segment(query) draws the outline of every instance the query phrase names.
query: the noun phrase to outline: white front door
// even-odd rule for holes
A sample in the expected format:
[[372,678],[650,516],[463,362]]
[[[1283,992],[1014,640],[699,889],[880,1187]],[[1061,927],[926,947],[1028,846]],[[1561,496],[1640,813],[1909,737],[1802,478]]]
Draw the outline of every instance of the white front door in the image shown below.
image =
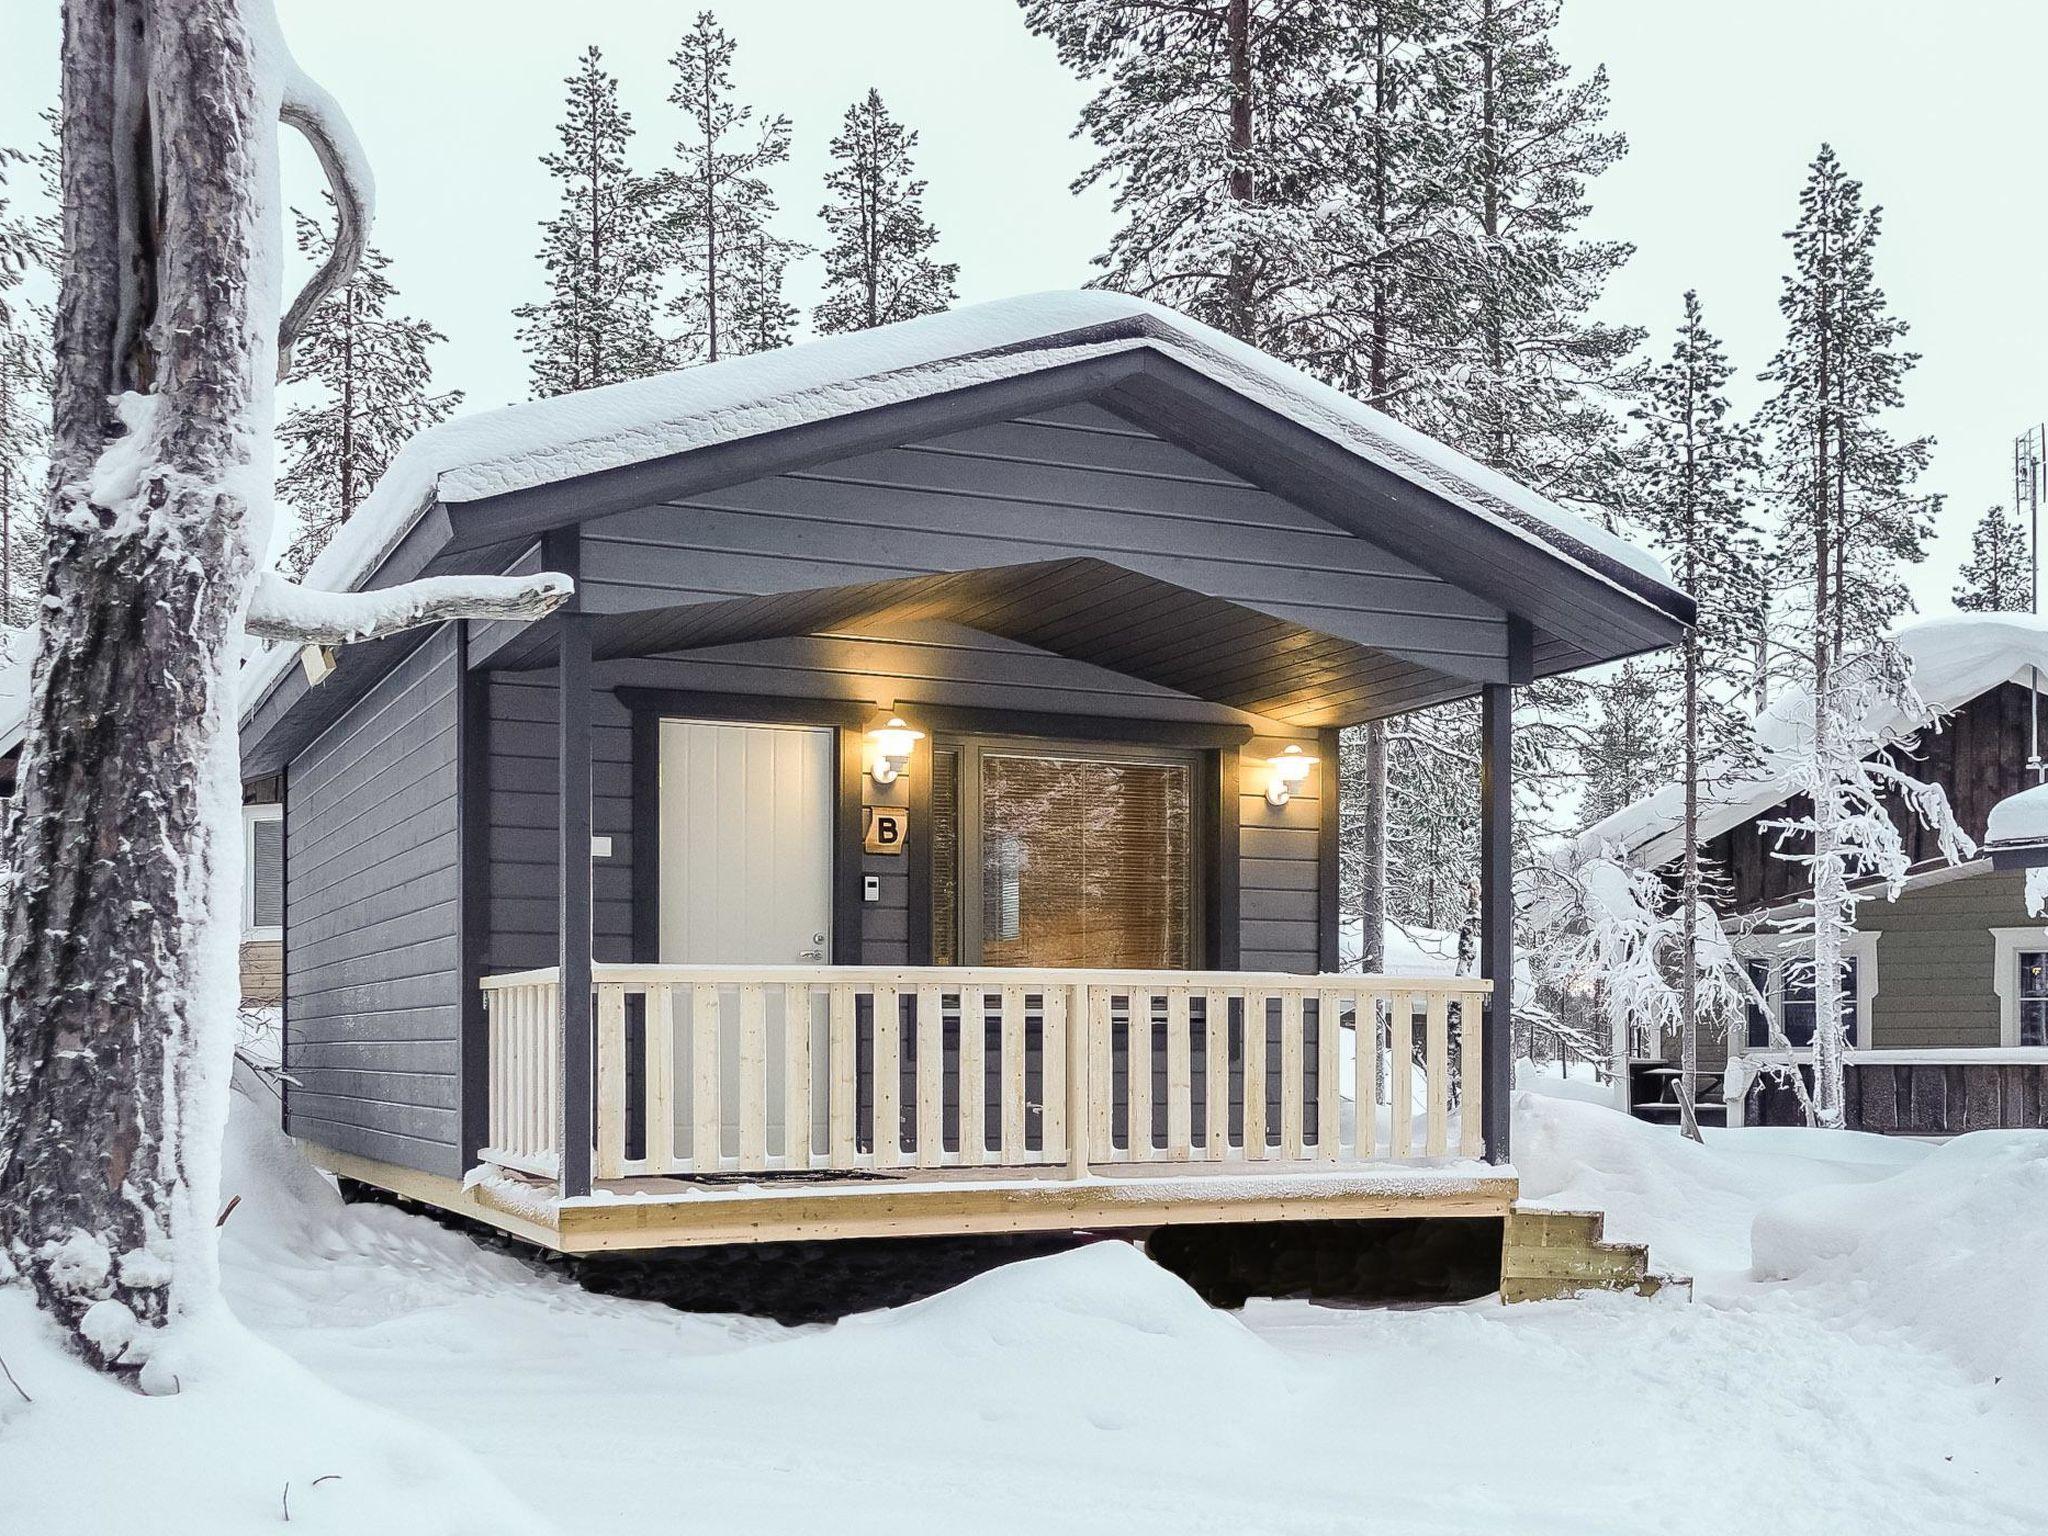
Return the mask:
[[831,959],[834,733],[830,728],[663,720],[660,733],[660,961],[675,964],[823,964]]

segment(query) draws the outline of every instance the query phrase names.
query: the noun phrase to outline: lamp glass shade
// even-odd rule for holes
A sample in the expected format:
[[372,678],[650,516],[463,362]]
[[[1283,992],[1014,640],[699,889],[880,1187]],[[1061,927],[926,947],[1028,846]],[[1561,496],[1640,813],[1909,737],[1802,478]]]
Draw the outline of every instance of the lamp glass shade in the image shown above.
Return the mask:
[[1297,744],[1290,744],[1281,752],[1268,760],[1268,764],[1280,781],[1288,786],[1297,786],[1305,782],[1318,760],[1315,756],[1305,753]]
[[913,754],[915,742],[923,738],[924,733],[906,723],[900,716],[891,715],[880,719],[866,731],[866,736],[873,744],[878,755],[887,759],[906,760]]

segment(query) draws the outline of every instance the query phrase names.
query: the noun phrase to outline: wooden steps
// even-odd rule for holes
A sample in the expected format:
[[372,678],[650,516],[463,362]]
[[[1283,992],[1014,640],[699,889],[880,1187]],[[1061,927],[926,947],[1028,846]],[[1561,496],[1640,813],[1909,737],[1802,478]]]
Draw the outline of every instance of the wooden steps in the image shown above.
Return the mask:
[[1507,1218],[1503,1235],[1501,1294],[1504,1303],[1565,1298],[1593,1290],[1625,1291],[1648,1297],[1668,1288],[1681,1288],[1689,1299],[1690,1280],[1652,1272],[1646,1245],[1609,1242],[1604,1239],[1604,1216],[1596,1212],[1547,1211],[1516,1205]]

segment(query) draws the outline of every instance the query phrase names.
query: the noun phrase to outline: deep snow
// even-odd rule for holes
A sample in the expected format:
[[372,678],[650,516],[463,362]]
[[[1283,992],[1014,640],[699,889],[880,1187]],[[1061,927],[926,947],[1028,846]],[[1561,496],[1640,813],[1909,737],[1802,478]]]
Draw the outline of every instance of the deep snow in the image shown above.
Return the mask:
[[293,1481],[293,1524],[352,1531],[525,1530],[515,1500],[544,1528],[583,1532],[1232,1532],[1511,1533],[2040,1531],[2047,1502],[2048,1332],[2039,1321],[2038,1277],[2048,1265],[2048,1136],[1971,1137],[1942,1149],[1840,1133],[1727,1131],[1702,1148],[1589,1103],[1525,1092],[1517,1102],[1518,1163],[1530,1195],[1564,1207],[1605,1207],[1613,1235],[1651,1240],[1657,1262],[1696,1273],[1696,1304],[1603,1296],[1559,1304],[1352,1311],[1275,1301],[1218,1314],[1122,1243],[1007,1267],[927,1302],[822,1328],[793,1330],[594,1296],[425,1220],[382,1207],[348,1207],[241,1103],[225,1174],[244,1201],[223,1231],[228,1301],[260,1340],[222,1346],[230,1362],[184,1401],[148,1402],[93,1383],[54,1356],[18,1298],[0,1298],[0,1349],[38,1403],[26,1408],[0,1383],[0,1529],[220,1533],[277,1526],[281,1485]]

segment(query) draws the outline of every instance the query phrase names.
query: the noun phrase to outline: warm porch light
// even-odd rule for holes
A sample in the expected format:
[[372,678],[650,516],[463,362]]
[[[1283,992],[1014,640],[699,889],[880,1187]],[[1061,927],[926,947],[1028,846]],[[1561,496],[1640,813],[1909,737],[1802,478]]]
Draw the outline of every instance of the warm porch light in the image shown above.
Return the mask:
[[875,783],[885,785],[895,782],[907,767],[917,741],[923,739],[924,733],[910,725],[891,710],[885,708],[878,712],[865,733],[870,749],[869,774]]
[[1290,743],[1278,754],[1268,759],[1269,781],[1266,796],[1269,802],[1276,807],[1287,805],[1294,790],[1305,783],[1318,760],[1315,756],[1305,753],[1299,745]]

